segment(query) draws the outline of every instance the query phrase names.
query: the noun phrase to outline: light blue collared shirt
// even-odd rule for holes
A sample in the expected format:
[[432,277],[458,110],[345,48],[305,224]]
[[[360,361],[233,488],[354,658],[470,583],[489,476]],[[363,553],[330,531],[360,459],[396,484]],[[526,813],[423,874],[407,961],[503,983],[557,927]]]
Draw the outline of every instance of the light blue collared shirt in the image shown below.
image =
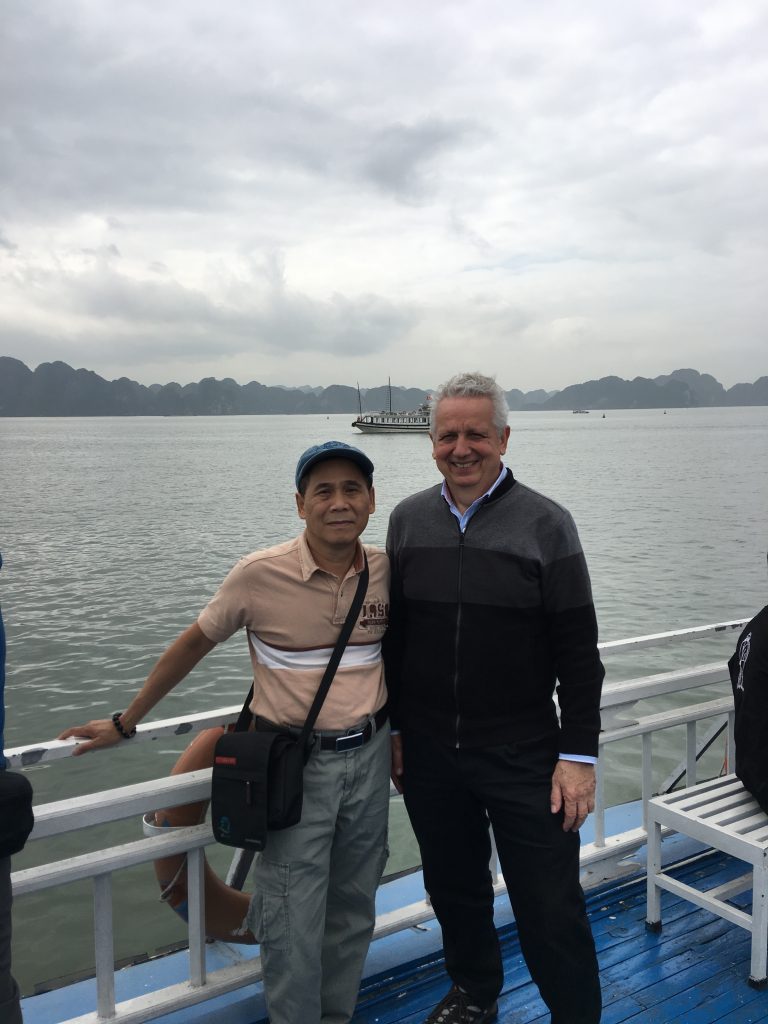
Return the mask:
[[[506,477],[509,471],[502,463],[501,471],[495,481],[485,493],[473,501],[463,514],[456,505],[445,480],[442,485],[441,492],[451,511],[458,521],[461,532],[464,533],[469,521],[478,509],[490,496]],[[559,757],[563,760],[586,763],[594,765],[598,759],[591,756],[561,753]]]
[[451,511],[458,520],[461,532],[464,533],[468,522],[480,506],[495,490],[505,478],[508,473],[508,469],[502,464],[500,473],[489,489],[482,495],[473,501],[463,514],[459,510],[455,503],[444,478],[441,490],[442,496],[448,504]]

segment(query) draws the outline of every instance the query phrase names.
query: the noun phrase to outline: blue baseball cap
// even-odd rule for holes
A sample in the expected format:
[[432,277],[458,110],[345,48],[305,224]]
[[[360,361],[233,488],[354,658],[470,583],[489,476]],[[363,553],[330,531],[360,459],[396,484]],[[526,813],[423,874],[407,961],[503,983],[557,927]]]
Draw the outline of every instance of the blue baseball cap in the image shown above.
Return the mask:
[[374,470],[374,466],[370,459],[360,450],[341,441],[331,440],[319,445],[315,445],[307,449],[299,458],[296,469],[295,480],[297,490],[299,489],[301,480],[309,470],[321,461],[336,458],[348,459],[360,468],[365,477],[372,477]]

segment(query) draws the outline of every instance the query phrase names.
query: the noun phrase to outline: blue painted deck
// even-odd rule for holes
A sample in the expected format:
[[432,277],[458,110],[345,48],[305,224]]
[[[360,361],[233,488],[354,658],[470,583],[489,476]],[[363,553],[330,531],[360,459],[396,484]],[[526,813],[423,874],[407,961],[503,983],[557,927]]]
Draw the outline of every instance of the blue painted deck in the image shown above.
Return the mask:
[[[657,936],[645,930],[645,877],[590,897],[588,907],[600,963],[604,1003],[603,1024],[619,1024],[626,1021],[645,1024],[711,1024],[720,1020],[735,1024],[768,1020],[768,991],[758,991],[748,986],[750,934],[667,893],[662,894],[663,931]],[[422,1024],[428,1010],[440,999],[448,987],[440,958],[428,957],[366,981],[354,1021],[358,1024]],[[522,961],[515,924],[501,928],[506,981],[499,1002],[499,1024],[544,1024],[550,1020]],[[712,855],[680,868],[675,874],[687,880],[707,878],[707,885],[717,884],[742,874],[744,866],[723,855]],[[736,899],[741,907],[749,907],[750,893]]]

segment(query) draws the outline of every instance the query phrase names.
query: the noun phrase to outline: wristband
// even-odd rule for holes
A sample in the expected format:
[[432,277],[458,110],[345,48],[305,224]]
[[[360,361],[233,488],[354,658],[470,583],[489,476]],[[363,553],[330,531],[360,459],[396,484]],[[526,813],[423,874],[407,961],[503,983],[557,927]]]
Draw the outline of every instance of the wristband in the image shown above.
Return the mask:
[[120,736],[125,739],[130,739],[136,735],[136,727],[134,726],[130,731],[126,731],[120,720],[121,718],[122,712],[115,712],[112,716],[112,722]]

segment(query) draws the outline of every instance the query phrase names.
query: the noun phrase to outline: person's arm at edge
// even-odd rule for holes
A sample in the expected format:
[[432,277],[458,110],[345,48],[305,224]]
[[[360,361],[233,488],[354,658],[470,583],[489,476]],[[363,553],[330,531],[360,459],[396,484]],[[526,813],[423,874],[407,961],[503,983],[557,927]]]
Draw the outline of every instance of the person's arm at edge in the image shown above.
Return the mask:
[[[577,643],[581,650],[581,657],[577,657],[575,651],[568,657],[565,646],[558,666],[559,696],[562,729],[561,740],[561,754],[552,777],[551,802],[552,813],[563,811],[563,831],[578,831],[590,812],[594,811],[596,782],[595,765],[600,725],[599,705],[604,672],[597,648],[597,628],[593,608],[588,622],[584,620],[574,632],[581,634]],[[572,760],[567,754],[578,756],[580,760]]]
[[563,830],[577,831],[594,808],[595,772],[600,726],[600,700],[604,671],[597,646],[598,632],[588,570],[574,522],[568,514],[558,525],[558,547],[561,543],[570,556],[556,560],[550,568],[556,568],[549,586],[545,586],[554,601],[555,594],[572,596],[573,606],[549,610],[550,633],[554,648],[561,716],[561,754],[552,777],[551,808],[553,813],[563,812]]
[[386,542],[386,550],[390,563],[390,597],[389,620],[387,631],[384,637],[383,648],[390,720],[393,731],[391,738],[391,779],[398,792],[402,793],[403,760],[402,755],[402,738],[400,734],[397,703],[399,694],[400,666],[402,647],[402,636],[401,619],[403,606],[402,597],[402,586],[398,571],[392,516],[390,516]]
[[[194,623],[183,632],[164,652],[153,667],[140,691],[121,715],[120,722],[125,731],[130,732],[217,644],[208,638],[198,624]],[[58,738],[83,737],[90,741],[79,744],[72,754],[77,756],[91,750],[116,745],[122,738],[111,719],[91,720],[84,725],[72,727],[63,731]]]

